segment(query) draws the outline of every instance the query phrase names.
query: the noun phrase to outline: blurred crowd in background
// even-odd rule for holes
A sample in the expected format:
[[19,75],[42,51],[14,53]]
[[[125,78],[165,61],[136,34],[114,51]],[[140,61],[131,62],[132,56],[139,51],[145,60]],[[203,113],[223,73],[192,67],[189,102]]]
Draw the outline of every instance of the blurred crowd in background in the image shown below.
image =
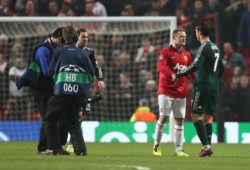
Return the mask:
[[[215,119],[222,121],[250,121],[250,87],[249,83],[250,63],[250,0],[49,0],[0,0],[0,16],[87,16],[92,17],[99,16],[103,17],[112,16],[177,16],[178,27],[182,27],[187,30],[187,48],[194,56],[199,45],[194,36],[194,27],[196,23],[202,20],[211,22],[213,31],[212,39],[219,47],[224,60],[225,68],[224,78],[221,82],[218,111],[216,115]],[[158,78],[156,66],[156,62],[160,49],[164,47],[158,45],[158,41],[164,41],[164,33],[147,37],[145,36],[135,37],[117,35],[107,37],[90,35],[90,47],[95,49],[97,60],[103,70],[107,87],[105,94],[106,100],[99,106],[93,106],[93,114],[87,118],[91,120],[115,120],[128,121],[135,110],[141,110],[137,108],[148,106],[147,112],[158,114],[157,85]],[[31,111],[27,105],[32,97],[25,89],[21,91],[17,91],[15,85],[15,80],[23,74],[30,58],[33,50],[34,46],[27,50],[27,45],[23,40],[18,37],[9,41],[7,37],[0,34],[0,120],[35,120],[39,118],[37,113],[28,118],[25,113],[30,112],[35,113],[35,109]],[[93,95],[99,92],[94,81],[93,88]],[[187,119],[190,119],[190,111],[189,104],[190,100],[188,100],[187,115]],[[192,89],[192,80],[190,80],[189,88]],[[7,49],[7,44],[12,46]]]

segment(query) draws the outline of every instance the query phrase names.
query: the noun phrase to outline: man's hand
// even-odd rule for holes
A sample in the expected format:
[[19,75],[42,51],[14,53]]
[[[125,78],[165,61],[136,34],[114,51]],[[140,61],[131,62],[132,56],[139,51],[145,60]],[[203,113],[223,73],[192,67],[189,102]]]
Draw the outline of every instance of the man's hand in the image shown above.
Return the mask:
[[172,81],[176,83],[177,81],[176,75],[174,74],[170,75],[172,76]]
[[98,86],[102,91],[105,87],[105,85],[104,81],[98,81]]

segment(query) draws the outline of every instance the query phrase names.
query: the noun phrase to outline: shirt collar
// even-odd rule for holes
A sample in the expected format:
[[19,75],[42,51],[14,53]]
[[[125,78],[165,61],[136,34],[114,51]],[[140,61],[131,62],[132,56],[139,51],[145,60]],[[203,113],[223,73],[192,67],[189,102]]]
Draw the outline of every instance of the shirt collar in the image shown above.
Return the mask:
[[183,52],[182,51],[182,48],[179,52],[176,48],[175,49],[171,43],[170,47],[171,49],[179,53]]
[[57,48],[57,45],[50,39],[52,38],[48,38],[43,42],[49,42],[52,46],[53,48]]

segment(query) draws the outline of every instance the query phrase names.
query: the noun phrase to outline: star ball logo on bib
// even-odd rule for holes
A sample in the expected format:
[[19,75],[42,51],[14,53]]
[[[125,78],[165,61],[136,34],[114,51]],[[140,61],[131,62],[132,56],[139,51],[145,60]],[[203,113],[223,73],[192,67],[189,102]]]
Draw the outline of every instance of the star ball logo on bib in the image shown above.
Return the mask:
[[78,73],[82,73],[86,72],[84,69],[76,65],[66,65],[60,68],[60,72],[69,72]]

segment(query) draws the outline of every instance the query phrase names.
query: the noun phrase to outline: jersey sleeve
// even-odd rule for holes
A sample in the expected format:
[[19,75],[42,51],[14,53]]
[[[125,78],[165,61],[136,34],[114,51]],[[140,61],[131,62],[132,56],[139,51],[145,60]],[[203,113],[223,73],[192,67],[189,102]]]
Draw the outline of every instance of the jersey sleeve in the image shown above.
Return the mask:
[[48,76],[48,69],[49,65],[48,65],[47,61],[51,59],[49,59],[50,57],[50,53],[49,49],[43,46],[39,47],[41,48],[38,48],[37,52],[36,50],[35,59],[40,63],[41,69],[41,70],[44,76]]
[[[192,58],[190,53],[188,51],[188,65],[189,67],[192,63]],[[188,74],[188,78],[194,79],[195,77],[195,73],[194,72],[189,75]]]
[[162,50],[160,53],[160,55],[157,62],[157,68],[158,72],[159,72],[165,75],[170,75],[174,73],[169,69],[167,65],[168,63],[168,59],[167,55],[168,56],[166,51]]
[[185,69],[176,74],[176,76],[177,78],[189,75],[197,70],[198,66],[198,65],[202,65],[204,63],[205,59],[206,58],[202,55],[204,52],[204,45],[200,47],[196,55],[194,60],[190,66],[189,66]]
[[104,80],[102,79],[104,78],[103,75],[101,68],[99,66],[97,60],[96,62],[95,54],[93,49],[90,49],[90,52],[89,57],[91,62],[93,66],[95,71],[95,75],[98,81]]
[[84,60],[85,60],[88,72],[92,77],[95,75],[95,71],[92,63],[90,59],[91,58],[86,56],[82,53],[85,57],[84,56]]
[[49,67],[49,74],[48,72],[49,76],[49,77],[53,77],[53,76],[55,72],[56,65],[59,58],[59,51],[61,50],[57,49],[56,49],[53,54]]
[[197,69],[198,62],[198,58],[196,57],[194,61],[193,63],[192,61],[192,64],[188,66],[185,70],[179,71],[181,72],[176,73],[176,76],[177,78],[189,75],[196,71]]

